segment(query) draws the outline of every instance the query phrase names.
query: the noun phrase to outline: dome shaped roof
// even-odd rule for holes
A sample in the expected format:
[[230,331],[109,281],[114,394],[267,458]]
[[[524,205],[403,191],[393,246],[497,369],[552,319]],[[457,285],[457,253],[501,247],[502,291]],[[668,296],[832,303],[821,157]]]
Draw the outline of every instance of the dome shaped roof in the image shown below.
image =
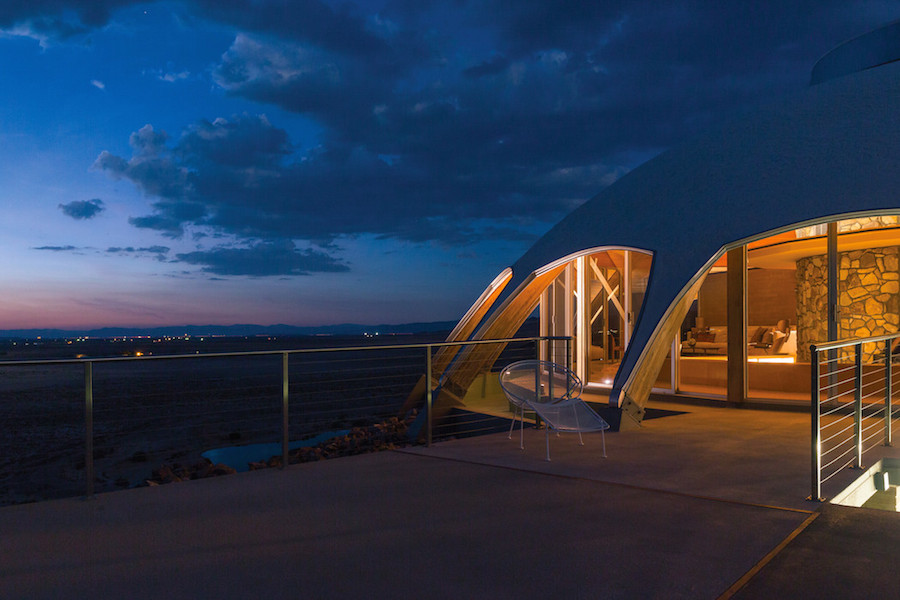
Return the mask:
[[834,78],[900,60],[900,20],[888,25],[843,43],[822,57],[813,68],[811,76],[811,86]]
[[[614,386],[620,389],[672,302],[725,250],[772,232],[830,220],[833,216],[860,213],[900,213],[900,76],[900,61],[838,77],[839,68],[826,61],[819,71],[832,77],[793,98],[763,108],[748,116],[715,129],[689,143],[666,152],[630,172],[564,218],[517,261],[505,295],[511,295],[530,273],[557,259],[592,248],[607,246],[630,247],[654,252],[652,271],[643,307]],[[900,26],[887,26],[891,39],[900,44]]]

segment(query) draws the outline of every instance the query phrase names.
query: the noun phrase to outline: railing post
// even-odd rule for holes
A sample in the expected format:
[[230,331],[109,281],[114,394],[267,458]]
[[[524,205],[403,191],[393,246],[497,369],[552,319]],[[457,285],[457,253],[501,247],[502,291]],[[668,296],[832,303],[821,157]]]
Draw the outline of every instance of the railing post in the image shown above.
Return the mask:
[[566,363],[565,365],[567,369],[572,370],[572,363],[571,342],[572,340],[570,336],[565,338],[565,357]]
[[892,446],[892,374],[891,370],[892,360],[892,348],[894,339],[885,340],[885,373],[884,377],[885,393],[885,417],[884,446]]
[[433,438],[433,420],[432,407],[433,403],[432,380],[432,346],[427,344],[426,349],[426,437],[426,444],[429,448],[432,444]]
[[815,346],[811,344],[810,353],[812,361],[811,371],[811,489],[809,500],[821,501],[821,440],[820,417],[820,392],[819,385],[820,355]]
[[862,466],[863,443],[862,438],[862,344],[858,342],[855,346],[856,353],[854,375],[855,380],[854,393],[854,440],[856,447],[856,457],[855,466],[860,469]]
[[88,361],[84,363],[85,412],[85,460],[86,498],[92,498],[94,494],[94,474],[93,451],[93,413],[92,366],[92,362]]
[[282,357],[282,464],[281,469],[288,467],[289,438],[289,352],[283,352]]

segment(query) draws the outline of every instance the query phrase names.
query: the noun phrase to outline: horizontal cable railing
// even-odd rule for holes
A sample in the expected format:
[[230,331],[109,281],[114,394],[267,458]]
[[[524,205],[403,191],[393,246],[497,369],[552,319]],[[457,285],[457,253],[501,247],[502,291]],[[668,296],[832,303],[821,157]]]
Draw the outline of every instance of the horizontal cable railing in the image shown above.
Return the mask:
[[[502,411],[492,411],[491,375],[512,360],[535,357],[540,344],[569,344],[566,338],[532,337],[457,343],[424,343],[124,357],[11,361],[0,362],[0,420],[5,432],[0,439],[0,505],[85,494],[231,472],[219,462],[239,470],[276,466],[415,443],[493,431]],[[431,414],[429,401],[454,384],[476,389],[470,394],[473,407]],[[414,395],[419,380],[429,380],[428,394]],[[433,359],[449,356],[453,359],[431,369]],[[439,400],[433,410],[445,409]]]
[[822,485],[846,468],[862,468],[864,454],[880,445],[891,445],[893,428],[897,376],[899,365],[893,363],[900,358],[894,346],[900,335],[895,334],[859,339],[851,339],[811,345],[811,499],[822,500]]
[[463,437],[506,430],[509,426],[510,406],[508,400],[499,385],[499,373],[508,364],[522,360],[539,358],[542,351],[561,357],[568,356],[571,349],[571,337],[545,337],[518,340],[510,342],[488,342],[480,346],[453,347],[449,345],[443,349],[459,350],[450,368],[441,376],[437,376],[433,386],[439,399],[445,389],[453,390],[453,384],[460,374],[478,372],[473,384],[468,385],[468,380],[463,381],[468,392],[465,398],[458,398],[469,408],[445,410],[437,403],[430,429],[433,440]]

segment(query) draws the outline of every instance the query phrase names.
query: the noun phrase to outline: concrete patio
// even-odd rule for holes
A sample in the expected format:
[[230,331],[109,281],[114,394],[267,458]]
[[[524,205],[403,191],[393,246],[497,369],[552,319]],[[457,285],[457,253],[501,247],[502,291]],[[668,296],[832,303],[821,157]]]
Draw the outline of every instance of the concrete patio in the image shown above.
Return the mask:
[[[551,439],[552,463],[544,461],[544,433],[526,429],[526,450],[502,434],[444,442],[435,445],[183,483],[104,494],[90,500],[72,499],[1,508],[0,598],[84,598],[88,597],[171,598],[547,598],[773,598],[865,597],[897,590],[900,580],[892,559],[900,547],[900,514],[807,502],[809,475],[808,416],[804,413],[653,403],[669,416],[646,420],[643,429],[607,434],[608,460],[600,457],[600,435],[589,436],[583,448],[572,435]],[[851,481],[853,471],[829,481],[829,496]]]

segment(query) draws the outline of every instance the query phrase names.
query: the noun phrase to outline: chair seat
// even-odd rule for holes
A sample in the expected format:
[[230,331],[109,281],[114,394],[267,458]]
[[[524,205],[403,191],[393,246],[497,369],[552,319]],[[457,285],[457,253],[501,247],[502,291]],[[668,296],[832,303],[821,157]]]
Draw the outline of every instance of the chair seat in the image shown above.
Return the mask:
[[532,405],[537,413],[545,420],[552,429],[562,432],[589,432],[609,429],[610,425],[580,398],[575,398],[552,403],[540,403],[536,406]]
[[[500,385],[509,400],[516,408],[514,418],[510,428],[510,437],[517,416],[521,421],[521,428],[524,429],[524,411],[531,408],[547,425],[547,432],[552,429],[558,432],[575,432],[579,433],[599,431],[603,433],[610,425],[579,397],[584,387],[579,377],[565,366],[547,361],[531,360],[514,362],[504,368],[500,375]],[[550,460],[549,438],[547,434],[547,460]],[[524,436],[520,434],[520,445],[524,449]],[[603,441],[603,456],[606,456],[604,436]]]

